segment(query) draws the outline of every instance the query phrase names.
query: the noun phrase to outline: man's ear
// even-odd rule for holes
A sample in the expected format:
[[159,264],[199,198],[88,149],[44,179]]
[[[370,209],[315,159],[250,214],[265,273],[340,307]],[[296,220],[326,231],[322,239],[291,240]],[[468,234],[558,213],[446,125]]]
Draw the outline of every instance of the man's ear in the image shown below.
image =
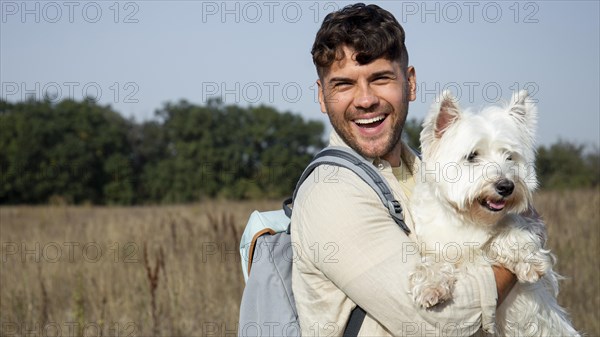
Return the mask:
[[410,65],[407,69],[406,75],[406,79],[408,83],[408,93],[407,93],[409,101],[415,101],[417,93],[416,94],[417,89],[416,80],[416,71],[414,67]]
[[325,103],[325,96],[324,91],[323,93],[324,88],[320,79],[317,79],[316,84],[317,82],[318,90],[318,97],[321,110],[321,112],[326,114],[327,112],[326,106]]

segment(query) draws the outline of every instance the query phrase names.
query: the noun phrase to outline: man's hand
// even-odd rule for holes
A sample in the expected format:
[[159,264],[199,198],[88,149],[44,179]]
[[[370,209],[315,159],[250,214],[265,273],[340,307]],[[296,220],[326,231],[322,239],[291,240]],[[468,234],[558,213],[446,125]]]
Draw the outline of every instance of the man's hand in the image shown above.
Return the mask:
[[517,278],[512,272],[502,266],[492,266],[496,282],[498,296],[497,305],[498,307],[503,301],[517,282]]

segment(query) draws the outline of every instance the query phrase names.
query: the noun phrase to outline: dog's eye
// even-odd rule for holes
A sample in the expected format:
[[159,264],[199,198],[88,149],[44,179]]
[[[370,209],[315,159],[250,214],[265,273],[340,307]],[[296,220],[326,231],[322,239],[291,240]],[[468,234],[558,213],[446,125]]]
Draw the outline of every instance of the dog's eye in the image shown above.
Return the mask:
[[467,160],[470,162],[474,162],[477,156],[478,156],[478,152],[476,151],[471,152],[467,157]]
[[513,157],[512,154],[509,154],[506,159],[508,161],[513,161]]

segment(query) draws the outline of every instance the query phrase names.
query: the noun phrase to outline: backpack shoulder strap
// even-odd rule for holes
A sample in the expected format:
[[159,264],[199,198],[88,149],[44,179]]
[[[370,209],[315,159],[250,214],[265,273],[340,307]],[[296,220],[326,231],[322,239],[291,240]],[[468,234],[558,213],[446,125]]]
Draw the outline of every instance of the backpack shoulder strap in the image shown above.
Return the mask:
[[356,306],[351,312],[351,314],[343,333],[343,337],[354,337],[358,336],[361,327],[365,317],[366,317],[366,312],[360,306]]
[[383,176],[376,170],[372,164],[363,158],[350,148],[340,147],[328,147],[318,153],[304,171],[301,176],[297,184],[292,198],[284,201],[284,209],[287,215],[291,217],[291,211],[289,205],[295,198],[300,186],[317,166],[325,164],[343,167],[352,171],[356,174],[376,192],[384,206],[397,224],[409,235],[410,230],[404,221],[401,204],[395,199],[389,185]]

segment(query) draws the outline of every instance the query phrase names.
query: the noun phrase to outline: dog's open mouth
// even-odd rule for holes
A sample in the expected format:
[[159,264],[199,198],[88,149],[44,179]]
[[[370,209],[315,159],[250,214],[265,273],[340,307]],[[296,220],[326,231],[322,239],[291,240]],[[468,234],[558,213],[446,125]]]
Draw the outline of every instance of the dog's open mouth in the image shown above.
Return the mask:
[[484,198],[480,198],[479,201],[482,206],[493,212],[498,212],[504,209],[506,205],[506,200],[502,199],[498,200],[493,200],[488,198],[482,199]]

